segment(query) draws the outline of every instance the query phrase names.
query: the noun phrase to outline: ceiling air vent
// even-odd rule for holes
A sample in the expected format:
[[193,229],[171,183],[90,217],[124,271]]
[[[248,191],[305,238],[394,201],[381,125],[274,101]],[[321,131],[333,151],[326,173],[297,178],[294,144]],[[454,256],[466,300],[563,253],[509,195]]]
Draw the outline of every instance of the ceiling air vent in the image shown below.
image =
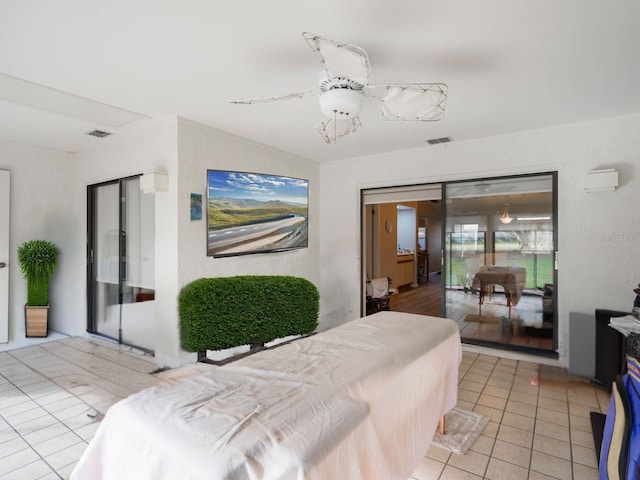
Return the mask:
[[87,133],[87,135],[94,136],[94,137],[103,138],[108,136],[112,134],[109,132],[98,130],[94,130],[92,131]]
[[448,136],[446,137],[445,137],[434,139],[427,140],[426,142],[431,145],[439,144],[444,143],[448,143],[454,140],[450,137]]

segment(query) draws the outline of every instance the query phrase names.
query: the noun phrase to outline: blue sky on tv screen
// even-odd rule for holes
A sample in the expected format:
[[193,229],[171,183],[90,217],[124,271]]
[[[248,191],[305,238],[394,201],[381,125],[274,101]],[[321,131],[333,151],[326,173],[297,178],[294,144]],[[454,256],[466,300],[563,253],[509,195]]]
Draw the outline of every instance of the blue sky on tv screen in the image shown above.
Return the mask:
[[308,205],[308,180],[272,175],[239,172],[208,170],[208,192],[209,198],[225,198],[250,199],[261,201],[277,200],[298,205]]

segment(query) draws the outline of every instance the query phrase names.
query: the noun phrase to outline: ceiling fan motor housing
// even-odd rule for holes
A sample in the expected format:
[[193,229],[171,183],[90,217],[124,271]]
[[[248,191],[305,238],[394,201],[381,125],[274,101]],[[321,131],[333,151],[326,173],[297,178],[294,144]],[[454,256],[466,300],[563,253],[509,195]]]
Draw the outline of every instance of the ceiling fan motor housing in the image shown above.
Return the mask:
[[329,118],[344,119],[357,117],[361,110],[364,96],[361,91],[354,90],[347,88],[336,88],[323,92],[319,98],[320,108],[322,113]]

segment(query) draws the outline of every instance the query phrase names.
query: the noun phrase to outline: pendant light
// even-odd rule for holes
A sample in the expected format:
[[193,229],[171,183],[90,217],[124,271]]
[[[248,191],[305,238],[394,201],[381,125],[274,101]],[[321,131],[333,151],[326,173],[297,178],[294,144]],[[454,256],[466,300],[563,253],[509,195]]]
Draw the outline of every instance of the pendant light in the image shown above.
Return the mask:
[[504,210],[502,215],[499,219],[501,223],[505,224],[509,224],[513,221],[513,217],[510,217],[508,210],[508,205],[506,202],[505,205]]

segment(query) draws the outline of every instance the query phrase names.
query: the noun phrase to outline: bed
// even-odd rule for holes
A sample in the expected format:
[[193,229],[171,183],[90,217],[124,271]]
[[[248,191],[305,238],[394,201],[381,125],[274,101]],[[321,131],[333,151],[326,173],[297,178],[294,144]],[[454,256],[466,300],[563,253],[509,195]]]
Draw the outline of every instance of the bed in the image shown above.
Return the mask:
[[154,387],[135,394],[111,407],[71,476],[73,480],[128,479],[227,479],[231,480],[276,479],[331,479],[404,480],[411,475],[427,451],[441,417],[455,405],[457,397],[458,369],[462,354],[458,327],[452,320],[404,313],[383,311],[271,350],[266,350],[221,367],[208,366],[206,373],[186,378],[171,386]]

